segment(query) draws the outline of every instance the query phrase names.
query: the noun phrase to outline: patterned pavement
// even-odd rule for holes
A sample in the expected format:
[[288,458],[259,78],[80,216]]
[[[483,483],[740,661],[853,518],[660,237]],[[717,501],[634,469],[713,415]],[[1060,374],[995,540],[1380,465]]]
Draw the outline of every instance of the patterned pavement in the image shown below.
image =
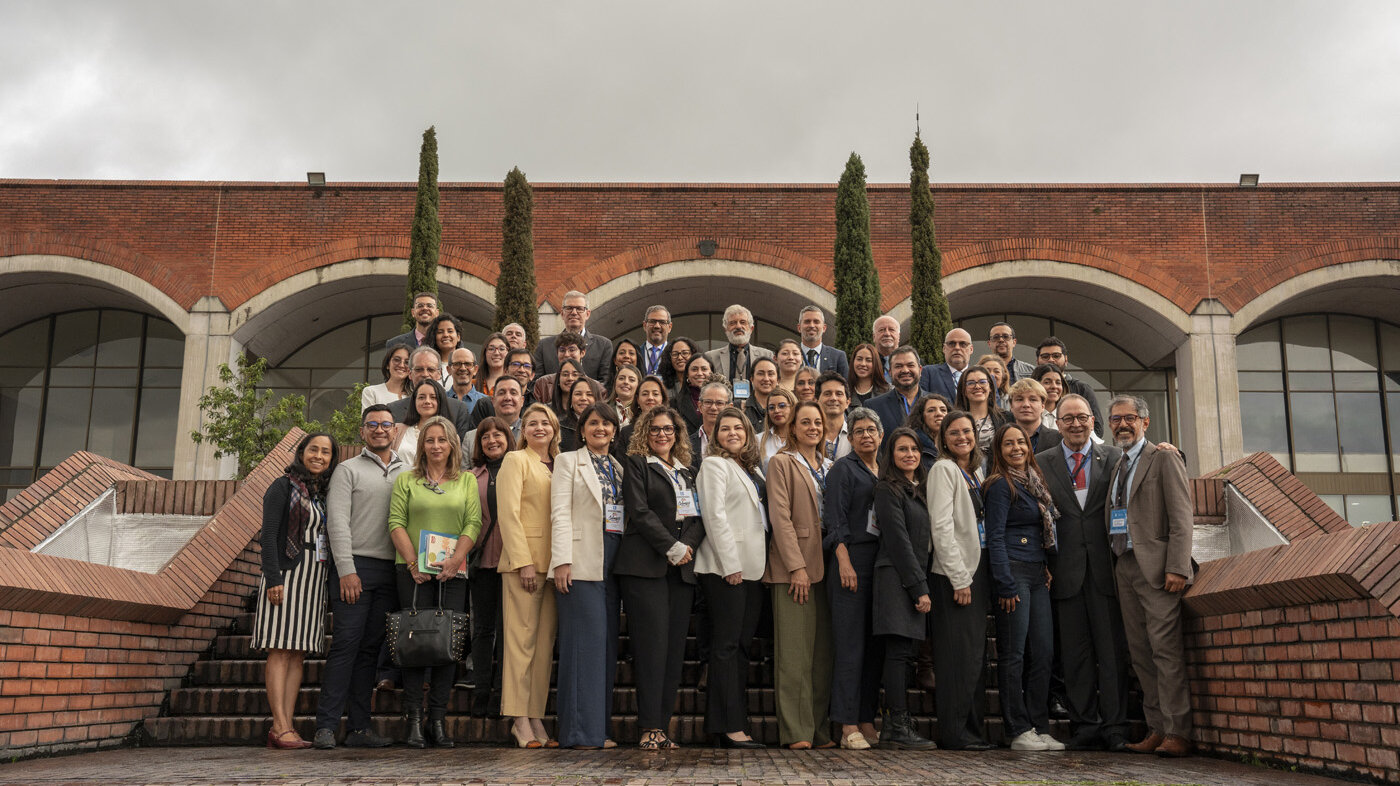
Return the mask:
[[451,750],[416,751],[401,747],[380,750],[282,751],[242,747],[123,749],[0,764],[0,783],[9,784],[378,784],[532,784],[634,786],[667,784],[863,786],[867,784],[1054,784],[1134,786],[1153,784],[1200,784],[1204,786],[1335,786],[1343,781],[1201,757],[1170,761],[1148,756],[1098,753],[1019,753],[1003,750],[982,753],[867,751],[724,751],[694,747],[663,753],[621,748],[613,751],[521,750],[467,745]]

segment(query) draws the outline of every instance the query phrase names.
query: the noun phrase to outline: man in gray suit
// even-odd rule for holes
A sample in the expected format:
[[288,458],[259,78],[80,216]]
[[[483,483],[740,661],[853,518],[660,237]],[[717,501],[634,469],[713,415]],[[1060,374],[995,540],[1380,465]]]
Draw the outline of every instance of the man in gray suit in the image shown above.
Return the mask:
[[1191,709],[1182,635],[1182,595],[1194,576],[1191,556],[1194,518],[1189,485],[1181,455],[1160,449],[1145,439],[1150,417],[1146,403],[1138,397],[1119,395],[1110,404],[1109,425],[1116,445],[1123,451],[1109,487],[1108,530],[1110,547],[1116,557],[1115,580],[1133,667],[1143,688],[1143,707],[1150,733],[1141,742],[1128,746],[1131,751],[1174,757],[1190,755]]
[[[749,370],[753,362],[761,358],[773,358],[773,352],[750,344],[754,329],[752,313],[742,305],[734,304],[725,309],[723,319],[728,345],[706,352],[705,356],[710,362],[713,371],[724,376],[733,383],[742,380],[747,382]],[[748,398],[740,395],[742,389],[736,391],[735,398]]]
[[[570,291],[563,296],[561,308],[565,330],[577,333],[585,337],[586,347],[582,357],[583,373],[606,386],[610,382],[613,347],[610,339],[588,331],[586,325],[591,313],[586,295],[578,291]],[[559,362],[555,345],[556,337],[550,336],[540,340],[533,353],[534,372],[537,377],[559,372]]]
[[[1059,513],[1057,521],[1057,553],[1050,555],[1049,566],[1053,579],[1050,592],[1056,618],[1072,736],[1066,746],[1073,750],[1125,750],[1126,713],[1128,689],[1127,648],[1115,586],[1112,558],[1106,526],[1106,506],[1111,475],[1122,455],[1118,447],[1092,443],[1093,417],[1087,401],[1077,394],[1066,394],[1059,403],[1057,423],[1062,441],[1037,453],[1036,459]],[[1016,386],[1034,383],[1027,379]]]

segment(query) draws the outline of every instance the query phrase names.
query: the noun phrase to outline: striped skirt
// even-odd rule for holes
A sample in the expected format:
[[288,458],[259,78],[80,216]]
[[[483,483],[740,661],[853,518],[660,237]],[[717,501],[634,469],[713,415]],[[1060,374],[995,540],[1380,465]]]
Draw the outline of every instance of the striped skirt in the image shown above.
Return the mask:
[[298,564],[283,572],[284,597],[280,606],[268,603],[264,577],[260,582],[251,646],[260,650],[278,649],[300,651],[318,654],[324,652],[324,643],[328,563],[316,560],[316,546],[308,544]]

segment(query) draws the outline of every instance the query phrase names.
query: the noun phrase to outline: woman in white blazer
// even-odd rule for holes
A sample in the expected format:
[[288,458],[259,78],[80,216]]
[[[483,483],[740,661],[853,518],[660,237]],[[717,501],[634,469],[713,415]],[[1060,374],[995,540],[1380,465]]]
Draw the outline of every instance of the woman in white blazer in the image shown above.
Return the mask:
[[752,425],[741,410],[731,406],[721,412],[710,435],[709,452],[702,462],[697,481],[705,537],[697,550],[695,572],[709,606],[710,642],[705,730],[712,735],[718,748],[764,748],[747,734],[746,690],[750,659],[748,648],[756,632],[762,605],[762,579],[766,564],[766,538],[765,487],[760,467],[760,452]]
[[983,718],[986,673],[985,666],[986,622],[991,603],[989,563],[986,555],[981,488],[983,477],[975,420],[968,413],[956,410],[945,415],[939,430],[939,459],[929,471],[926,496],[930,514],[933,556],[930,586],[932,605],[931,621],[935,673],[939,688],[935,695],[939,732],[938,746],[946,750],[989,750],[992,746],[985,740]]
[[551,483],[552,539],[550,569],[557,597],[559,656],[557,687],[558,739],[561,745],[582,749],[615,747],[610,734],[619,629],[619,593],[611,568],[624,531],[622,464],[608,454],[619,425],[614,409],[606,403],[594,403],[580,413],[579,436],[585,447],[557,456]]

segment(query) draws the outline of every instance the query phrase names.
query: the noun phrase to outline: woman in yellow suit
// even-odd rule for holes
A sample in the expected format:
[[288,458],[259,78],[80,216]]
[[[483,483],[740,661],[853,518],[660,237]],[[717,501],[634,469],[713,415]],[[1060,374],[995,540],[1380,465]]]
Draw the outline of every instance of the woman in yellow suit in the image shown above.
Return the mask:
[[556,629],[556,610],[553,590],[545,587],[551,552],[551,482],[554,457],[559,453],[559,423],[549,406],[536,403],[527,408],[521,416],[521,448],[505,455],[497,480],[499,524],[503,548],[498,568],[502,576],[504,646],[502,674],[502,714],[513,719],[511,734],[521,748],[557,747],[559,743],[550,739],[542,723],[550,686],[550,673]]

